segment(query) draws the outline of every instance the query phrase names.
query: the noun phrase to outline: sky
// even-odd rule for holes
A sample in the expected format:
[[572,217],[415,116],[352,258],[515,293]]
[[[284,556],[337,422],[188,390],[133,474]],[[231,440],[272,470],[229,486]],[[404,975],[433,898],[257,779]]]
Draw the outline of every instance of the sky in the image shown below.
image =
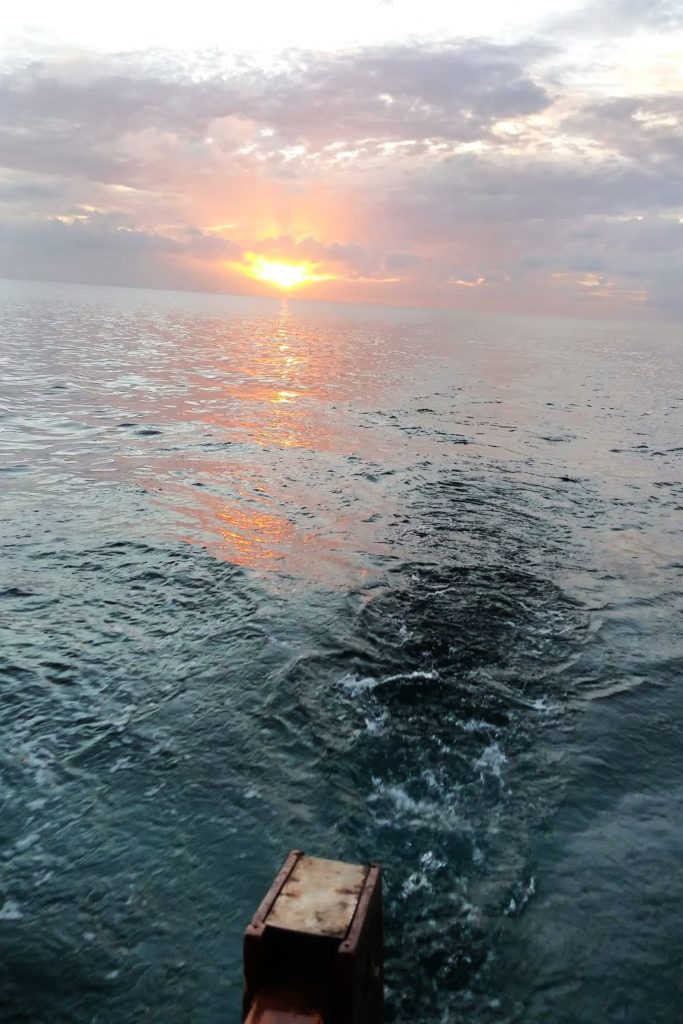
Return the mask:
[[266,295],[286,292],[313,299],[587,316],[683,319],[683,9],[681,0],[576,0],[456,3],[448,0],[346,0],[342,3],[195,0],[186,6],[127,0],[97,8],[80,0],[28,0],[0,9],[0,276]]

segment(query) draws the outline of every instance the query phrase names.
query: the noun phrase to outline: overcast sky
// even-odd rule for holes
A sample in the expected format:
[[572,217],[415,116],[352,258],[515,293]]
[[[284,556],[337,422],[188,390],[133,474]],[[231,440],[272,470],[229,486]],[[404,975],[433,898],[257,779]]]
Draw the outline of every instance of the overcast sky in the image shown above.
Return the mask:
[[482,0],[466,5],[444,0],[348,0],[337,6],[312,1],[168,4],[123,0],[103,8],[72,0],[30,0],[0,11],[0,276],[269,294],[273,287],[244,276],[239,267],[253,257],[306,263],[318,279],[298,291],[303,297],[590,315],[683,317],[683,2],[671,0],[607,0],[591,4]]

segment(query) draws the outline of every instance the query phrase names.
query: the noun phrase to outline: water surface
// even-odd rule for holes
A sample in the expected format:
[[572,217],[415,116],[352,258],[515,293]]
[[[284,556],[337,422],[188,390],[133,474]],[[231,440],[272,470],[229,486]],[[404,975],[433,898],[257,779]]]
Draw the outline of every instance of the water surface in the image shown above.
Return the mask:
[[388,1020],[540,1024],[679,1021],[682,992],[683,735],[681,668],[682,338],[676,327],[472,315],[0,282],[1,547],[0,840],[0,1010],[4,1021],[119,1024],[144,1019],[211,1024],[238,1018],[242,929],[289,847],[352,860],[380,860],[386,871]]

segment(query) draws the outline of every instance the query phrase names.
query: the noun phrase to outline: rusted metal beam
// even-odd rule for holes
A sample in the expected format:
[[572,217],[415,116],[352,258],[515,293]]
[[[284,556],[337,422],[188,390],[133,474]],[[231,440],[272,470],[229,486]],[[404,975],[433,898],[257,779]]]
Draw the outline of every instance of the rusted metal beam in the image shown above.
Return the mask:
[[243,1021],[252,1024],[383,1024],[383,949],[381,875],[378,865],[356,865],[310,857],[292,850],[248,926],[244,938],[244,986]]

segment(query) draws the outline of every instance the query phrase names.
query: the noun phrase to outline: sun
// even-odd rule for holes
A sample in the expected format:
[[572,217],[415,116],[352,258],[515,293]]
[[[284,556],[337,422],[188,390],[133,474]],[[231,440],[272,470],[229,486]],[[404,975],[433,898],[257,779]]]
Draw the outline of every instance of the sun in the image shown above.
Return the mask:
[[331,280],[339,280],[336,274],[321,270],[318,264],[307,261],[290,262],[285,260],[273,259],[255,252],[245,252],[241,261],[227,264],[231,269],[254,279],[271,284],[286,292],[304,285]]
[[247,256],[248,266],[246,271],[249,275],[261,280],[272,283],[285,290],[297,287],[316,278],[311,265],[307,263],[292,263],[270,260],[264,257],[251,254]]

